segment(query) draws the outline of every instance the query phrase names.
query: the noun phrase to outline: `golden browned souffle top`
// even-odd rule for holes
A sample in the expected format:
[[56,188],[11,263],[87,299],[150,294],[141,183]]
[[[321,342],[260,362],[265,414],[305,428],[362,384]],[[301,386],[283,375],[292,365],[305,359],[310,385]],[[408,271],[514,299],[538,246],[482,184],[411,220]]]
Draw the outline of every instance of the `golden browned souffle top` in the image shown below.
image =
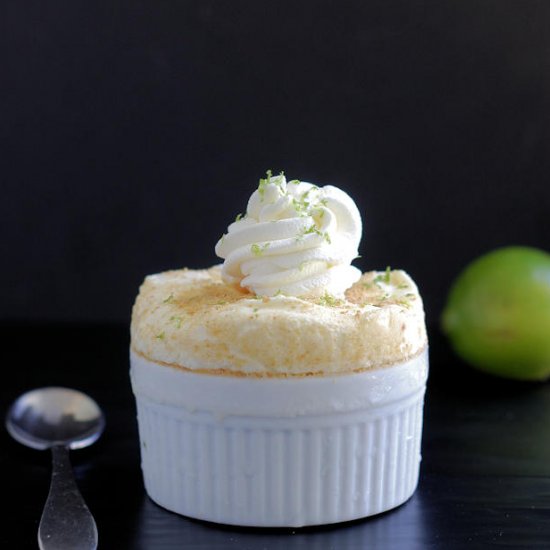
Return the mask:
[[408,360],[422,351],[427,345],[423,305],[415,283],[404,271],[367,272],[340,298],[326,294],[319,297],[294,297],[279,295],[269,298],[262,298],[222,281],[219,266],[203,270],[180,269],[148,276],[142,285],[133,309],[131,329],[131,352],[157,363],[204,373],[280,377],[348,373],[388,366]]

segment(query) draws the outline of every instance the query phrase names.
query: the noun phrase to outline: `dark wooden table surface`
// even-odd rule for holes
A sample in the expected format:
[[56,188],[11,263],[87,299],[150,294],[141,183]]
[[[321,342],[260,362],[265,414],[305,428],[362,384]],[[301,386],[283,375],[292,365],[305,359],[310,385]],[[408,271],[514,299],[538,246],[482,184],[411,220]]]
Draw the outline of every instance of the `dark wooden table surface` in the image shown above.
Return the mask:
[[[270,530],[230,528],[192,520],[163,511],[146,497],[142,484],[134,404],[128,380],[128,333],[125,327],[115,326],[12,324],[2,323],[0,354],[3,378],[0,388],[0,405],[4,413],[17,394],[43,385],[62,385],[75,387],[92,395],[106,411],[107,429],[97,445],[71,454],[78,482],[98,525],[101,549],[167,550],[176,548],[262,550],[305,548],[327,550],[374,548],[378,549],[471,548],[550,548],[550,385],[509,382],[485,376],[470,369],[453,356],[437,330],[431,330],[431,370],[426,399],[421,478],[418,490],[410,501],[394,511],[365,520],[321,528],[296,530]],[[3,428],[0,432],[0,484],[4,505],[0,533],[0,549],[37,548],[36,535],[40,514],[49,487],[50,463],[48,453],[29,450],[14,442]]]

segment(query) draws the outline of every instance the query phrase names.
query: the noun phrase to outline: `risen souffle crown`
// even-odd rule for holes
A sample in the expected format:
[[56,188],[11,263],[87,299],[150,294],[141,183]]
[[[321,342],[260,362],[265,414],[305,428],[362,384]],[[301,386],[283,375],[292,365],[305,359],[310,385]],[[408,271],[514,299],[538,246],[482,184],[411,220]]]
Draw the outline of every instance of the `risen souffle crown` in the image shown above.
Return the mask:
[[409,359],[424,349],[427,343],[422,302],[413,280],[403,271],[370,272],[365,274],[339,299],[327,294],[316,297],[295,297],[280,295],[273,297],[258,297],[223,281],[220,265],[207,270],[176,270],[146,277],[134,307],[131,327],[133,351],[153,361],[177,367],[216,374],[275,376],[312,375],[346,373],[381,367]]
[[363,275],[351,263],[356,256],[362,228],[361,218],[355,203],[344,191],[332,186],[321,187],[296,180],[287,182],[283,174],[273,177],[269,171],[248,201],[246,214],[231,224],[216,246],[216,253],[225,260],[223,265],[206,270],[176,270],[146,277],[134,306],[131,331],[133,352],[155,362],[205,373],[266,376],[297,376],[355,372],[406,361],[423,350],[426,345],[423,305],[416,286],[404,271],[369,272]]

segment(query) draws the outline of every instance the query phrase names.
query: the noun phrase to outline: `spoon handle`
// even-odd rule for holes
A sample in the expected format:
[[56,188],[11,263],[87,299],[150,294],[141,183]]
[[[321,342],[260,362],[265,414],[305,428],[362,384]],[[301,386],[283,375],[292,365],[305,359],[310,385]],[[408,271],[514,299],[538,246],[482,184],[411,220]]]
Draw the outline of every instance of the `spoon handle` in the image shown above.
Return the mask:
[[40,523],[38,533],[39,546],[41,550],[96,550],[98,541],[98,536],[95,522],[77,487],[70,461],[68,449],[61,445],[57,445],[52,448],[52,476],[49,492]]

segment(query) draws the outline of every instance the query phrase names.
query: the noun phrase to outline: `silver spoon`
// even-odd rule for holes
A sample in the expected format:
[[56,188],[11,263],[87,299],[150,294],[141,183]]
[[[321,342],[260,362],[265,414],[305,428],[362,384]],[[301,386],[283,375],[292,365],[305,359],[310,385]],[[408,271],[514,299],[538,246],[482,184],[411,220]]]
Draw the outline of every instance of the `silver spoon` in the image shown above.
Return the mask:
[[105,423],[103,414],[96,402],[86,395],[76,390],[59,387],[47,387],[26,392],[14,402],[7,414],[6,425],[8,432],[19,442],[29,447],[40,450],[51,449],[52,455],[52,475],[50,489],[38,530],[38,539],[40,550],[91,550],[97,548],[98,536],[95,522],[77,487],[69,458],[69,449],[83,448],[95,442],[102,433]]

